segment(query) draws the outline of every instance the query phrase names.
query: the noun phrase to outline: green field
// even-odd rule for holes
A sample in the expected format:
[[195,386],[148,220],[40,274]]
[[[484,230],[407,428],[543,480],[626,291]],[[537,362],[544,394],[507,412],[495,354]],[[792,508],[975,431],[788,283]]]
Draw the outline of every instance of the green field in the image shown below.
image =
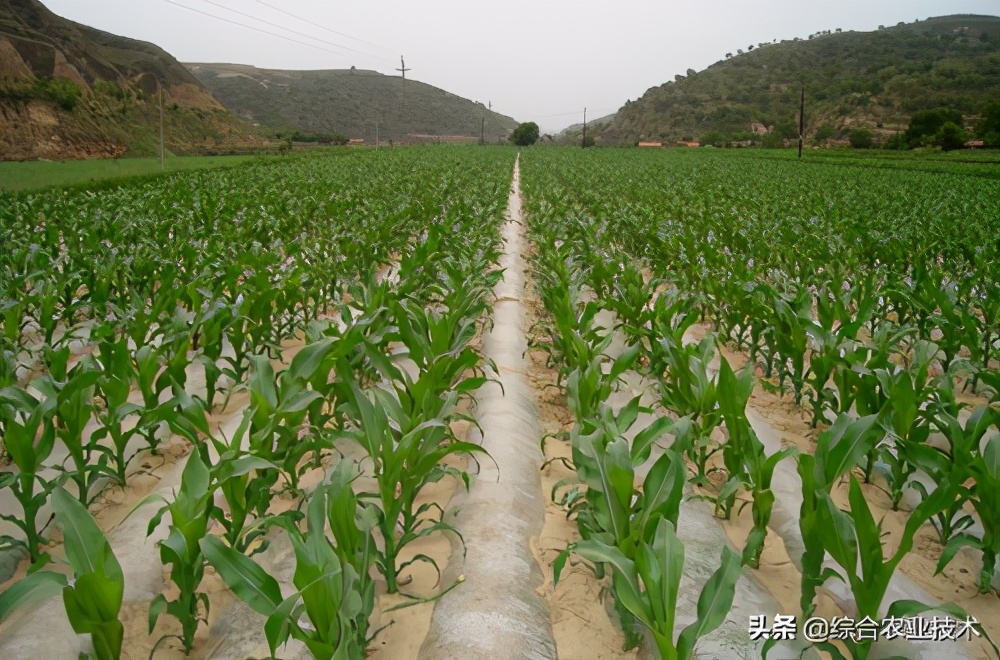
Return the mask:
[[[389,623],[402,606],[446,629],[472,608],[486,621],[500,603],[520,606],[517,625],[549,640],[535,656],[577,660],[601,645],[612,660],[639,657],[763,657],[744,625],[756,616],[853,617],[867,626],[932,610],[969,622],[980,638],[934,647],[961,657],[996,658],[1000,622],[1000,182],[989,154],[890,157],[857,151],[810,151],[800,163],[793,151],[430,146],[393,149],[336,149],[257,159],[176,159],[190,166],[184,175],[101,170],[105,176],[30,193],[0,191],[0,527],[0,552],[10,568],[0,589],[0,657],[16,657],[28,644],[40,658],[88,629],[100,660],[148,656],[161,648],[203,656],[224,644],[247,643],[228,657],[273,657],[291,639],[327,660],[409,660],[458,657],[442,637]],[[813,649],[860,660],[887,656],[881,640],[858,636],[816,642]],[[772,657],[798,657],[808,643],[779,644]],[[519,578],[495,566],[528,564]],[[264,618],[240,615],[241,601]]]
[[132,158],[111,160],[48,161],[0,162],[0,190],[14,191],[29,190],[57,186],[85,185],[109,180],[156,175],[165,172],[189,171],[230,167],[253,161],[259,156],[188,156],[167,158],[162,169],[158,158]]

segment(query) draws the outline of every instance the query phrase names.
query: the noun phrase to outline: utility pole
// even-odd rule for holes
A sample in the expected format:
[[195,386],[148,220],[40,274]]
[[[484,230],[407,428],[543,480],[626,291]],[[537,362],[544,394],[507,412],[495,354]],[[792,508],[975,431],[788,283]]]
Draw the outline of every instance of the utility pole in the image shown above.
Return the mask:
[[401,56],[401,68],[397,68],[396,70],[401,72],[402,76],[402,79],[406,80],[405,79],[405,75],[406,71],[412,70],[405,67],[405,62],[402,55]]
[[798,141],[798,159],[802,158],[804,134],[804,82],[801,90],[800,107],[799,136]]
[[163,88],[162,81],[158,80],[159,92],[159,102],[159,151],[161,170],[165,168],[164,135],[164,109]]
[[375,125],[375,147],[377,151],[379,147],[379,129],[378,114],[376,114]]
[[584,109],[583,118],[582,141],[581,147],[586,148],[586,106]]
[[485,145],[485,116],[484,116],[481,121],[481,129],[480,146]]

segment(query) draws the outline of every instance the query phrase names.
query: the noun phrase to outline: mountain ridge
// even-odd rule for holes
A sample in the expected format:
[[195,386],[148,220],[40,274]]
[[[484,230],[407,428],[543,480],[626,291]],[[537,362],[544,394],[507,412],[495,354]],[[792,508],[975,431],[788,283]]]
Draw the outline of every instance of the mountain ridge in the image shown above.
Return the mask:
[[369,70],[348,69],[289,70],[260,68],[249,65],[225,63],[185,63],[186,67],[228,108],[248,121],[277,132],[339,133],[347,137],[374,141],[377,119],[379,138],[403,141],[416,134],[425,138],[461,136],[478,139],[482,133],[488,141],[494,141],[517,126],[517,120],[492,111],[483,105],[429,84]]
[[915,111],[949,106],[962,111],[970,124],[986,104],[1000,97],[1000,16],[956,14],[867,31],[825,30],[803,38],[753,45],[744,53],[741,48],[699,72],[692,71],[650,89],[634,101],[629,101],[615,113],[612,121],[592,132],[601,144],[627,144],[649,139],[669,143],[709,137],[709,141],[760,139],[761,128],[787,140],[797,137],[799,94],[804,85],[806,97],[806,138],[829,134],[833,138],[844,138],[855,128],[867,128],[880,140],[904,129]]

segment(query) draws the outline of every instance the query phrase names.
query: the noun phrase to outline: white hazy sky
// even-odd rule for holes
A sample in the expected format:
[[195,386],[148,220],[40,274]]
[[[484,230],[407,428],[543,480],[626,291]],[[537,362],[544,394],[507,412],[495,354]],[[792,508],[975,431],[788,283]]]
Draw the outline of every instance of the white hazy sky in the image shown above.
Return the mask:
[[[663,0],[658,2],[619,0],[338,0],[42,0],[49,9],[63,17],[117,34],[155,43],[183,62],[232,62],[279,69],[323,69],[356,67],[396,75],[400,54],[405,55],[410,77],[476,101],[491,102],[495,110],[521,121],[536,121],[544,130],[554,131],[581,120],[584,106],[590,119],[602,116],[690,68],[700,70],[750,44],[801,37],[826,29],[865,31],[931,16],[960,13],[1000,15],[1000,0]],[[302,42],[297,43],[211,18],[209,14]]]

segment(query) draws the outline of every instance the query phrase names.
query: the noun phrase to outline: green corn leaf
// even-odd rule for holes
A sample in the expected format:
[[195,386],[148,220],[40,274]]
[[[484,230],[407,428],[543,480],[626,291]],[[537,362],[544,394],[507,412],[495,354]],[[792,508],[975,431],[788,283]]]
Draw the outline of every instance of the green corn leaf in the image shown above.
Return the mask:
[[700,594],[697,606],[697,620],[682,631],[677,641],[678,659],[687,660],[693,656],[695,644],[699,638],[719,627],[723,622],[731,609],[737,583],[741,574],[741,563],[740,556],[727,546],[723,548],[721,566],[707,581]]
[[68,583],[66,576],[61,574],[48,571],[40,571],[28,575],[16,582],[0,594],[0,621],[6,620],[15,610],[38,602],[45,599],[59,594]]
[[281,591],[277,581],[263,570],[258,564],[241,553],[223,543],[221,539],[215,536],[207,536],[200,541],[200,547],[207,561],[214,568],[237,597],[259,613],[269,617],[282,603]]
[[655,626],[651,610],[640,589],[637,570],[635,564],[624,555],[619,549],[597,541],[588,539],[579,542],[572,548],[575,553],[592,562],[610,564],[615,572],[615,595],[629,611],[650,628]]
[[[121,586],[124,582],[121,568],[104,535],[85,507],[62,487],[56,487],[53,491],[51,497],[57,525],[63,534],[67,560],[76,575],[101,574]],[[121,604],[121,588],[119,588],[118,608]]]

